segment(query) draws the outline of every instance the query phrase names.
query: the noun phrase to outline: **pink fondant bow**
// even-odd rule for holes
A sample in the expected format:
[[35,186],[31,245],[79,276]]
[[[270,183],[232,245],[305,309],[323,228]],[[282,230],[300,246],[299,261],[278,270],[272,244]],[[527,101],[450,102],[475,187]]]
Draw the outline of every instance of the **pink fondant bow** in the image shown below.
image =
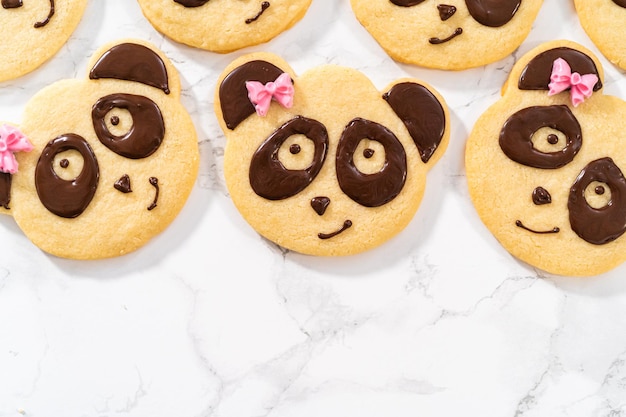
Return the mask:
[[550,79],[548,95],[552,95],[557,94],[570,88],[570,95],[572,102],[575,107],[591,96],[593,92],[593,88],[598,81],[598,77],[594,74],[589,74],[581,75],[576,72],[572,73],[569,65],[563,58],[557,58],[554,62],[552,72]]
[[290,76],[286,73],[282,73],[274,82],[270,82],[263,84],[257,81],[247,81],[246,86],[248,93],[248,97],[254,106],[258,115],[265,116],[269,109],[272,98],[286,108],[292,107],[293,103],[294,88]]
[[14,152],[23,151],[28,152],[32,150],[33,146],[25,136],[16,128],[5,124],[0,126],[0,170],[1,172],[13,174],[17,172],[18,166],[17,160],[15,159]]

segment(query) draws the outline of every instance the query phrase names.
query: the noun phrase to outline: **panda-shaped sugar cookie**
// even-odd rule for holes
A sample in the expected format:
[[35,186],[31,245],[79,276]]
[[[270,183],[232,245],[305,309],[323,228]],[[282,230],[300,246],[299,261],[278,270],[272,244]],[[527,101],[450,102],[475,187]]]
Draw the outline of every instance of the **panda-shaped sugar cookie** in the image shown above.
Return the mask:
[[626,28],[626,0],[575,0],[574,2],[579,19],[584,30],[602,53],[613,63],[619,67],[626,70],[626,44],[623,39]]
[[508,56],[519,46],[528,35],[544,0],[350,0],[354,12],[358,20],[389,55],[396,61],[431,68],[450,70],[460,70],[492,63]]
[[87,0],[1,0],[0,17],[2,28],[2,39],[0,43],[0,81],[11,80],[33,71],[57,53],[66,42],[79,23],[86,7]]
[[179,213],[185,203],[197,176],[199,155],[195,128],[189,115],[180,101],[181,88],[178,73],[167,57],[150,44],[137,40],[125,40],[104,46],[93,55],[88,78],[60,80],[44,88],[28,101],[20,125],[2,124],[0,136],[0,204],[4,213],[12,215],[19,227],[34,244],[48,253],[64,258],[83,259],[108,258],[125,254],[139,248],[167,227]]
[[572,276],[596,275],[612,269],[626,260],[626,180],[623,175],[626,170],[626,102],[619,98],[603,94],[603,72],[599,61],[588,49],[569,41],[550,41],[530,51],[516,63],[502,91],[502,98],[488,109],[477,121],[469,137],[466,148],[466,170],[470,196],[482,221],[507,250],[522,261],[553,274]]
[[267,42],[290,28],[304,16],[312,0],[137,0],[145,16],[157,30],[176,41],[194,47],[218,53],[226,53],[247,47]]
[[267,53],[255,53],[241,57],[230,64],[220,76],[215,94],[215,111],[227,140],[224,158],[224,174],[230,195],[239,212],[258,233],[282,247],[305,254],[327,256],[350,255],[376,247],[400,232],[414,216],[425,190],[427,173],[443,154],[449,142],[449,114],[443,98],[431,87],[414,79],[399,79],[380,92],[360,71],[330,64],[314,68],[299,76],[278,56]]

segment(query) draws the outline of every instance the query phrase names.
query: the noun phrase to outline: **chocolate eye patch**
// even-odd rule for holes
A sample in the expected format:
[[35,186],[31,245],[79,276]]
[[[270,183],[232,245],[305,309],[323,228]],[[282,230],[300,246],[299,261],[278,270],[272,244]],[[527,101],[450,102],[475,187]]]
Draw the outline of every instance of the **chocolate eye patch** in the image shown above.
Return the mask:
[[[626,230],[626,179],[621,171],[611,158],[602,158],[589,163],[580,173],[571,188],[568,203],[570,223],[575,233],[587,242],[597,245],[606,244],[620,237]],[[596,208],[591,206],[585,195],[586,190],[593,183],[599,183],[606,184],[610,191],[610,200],[602,207]],[[595,191],[598,195],[606,192],[603,186],[596,186]]]
[[204,4],[208,3],[209,0],[175,0],[173,1],[184,6],[185,7],[191,8],[203,6]]
[[521,4],[521,0],[465,0],[466,5],[473,18],[479,23],[485,26],[492,27],[500,27],[508,23],[514,16],[517,12]]
[[[345,194],[360,205],[367,207],[376,207],[384,205],[395,198],[400,192],[404,186],[407,173],[407,167],[406,154],[402,145],[395,135],[387,128],[377,123],[367,120],[358,118],[351,121],[344,130],[340,139],[337,151],[336,164],[337,177],[340,187]],[[367,174],[360,171],[355,164],[354,157],[359,144],[365,138],[378,142],[385,148],[385,163],[378,173]]]
[[[554,169],[562,167],[572,161],[582,146],[582,131],[579,123],[567,106],[561,105],[553,106],[536,106],[523,109],[512,115],[505,123],[500,133],[499,142],[502,151],[512,160],[521,164],[535,168],[548,169]],[[546,126],[562,133],[565,137],[565,145],[559,152],[542,152],[535,147],[532,140],[535,133]]]
[[[35,184],[40,201],[49,211],[61,217],[68,218],[78,217],[87,208],[94,196],[99,180],[99,167],[95,154],[85,139],[78,135],[70,133],[58,137],[48,143],[42,152],[35,169]],[[77,151],[83,158],[83,167],[79,175],[71,180],[66,180],[60,177],[55,171],[54,162],[57,155],[63,152],[72,150]]]
[[[298,116],[284,124],[265,140],[257,150],[252,159],[249,171],[250,184],[256,194],[269,200],[282,200],[297,194],[306,188],[314,179],[321,169],[327,154],[329,140],[327,131],[324,125],[317,121],[302,116]],[[294,135],[304,135],[314,143],[314,153],[311,165],[303,169],[293,170],[287,169],[279,159],[279,151],[284,142]],[[292,150],[297,153],[297,147]]]
[[[404,186],[407,174],[407,165],[406,154],[402,144],[390,130],[380,124],[357,117],[346,126],[339,141],[336,159],[336,172],[339,185],[343,192],[354,201],[365,207],[376,207],[384,205],[395,198]],[[316,178],[325,160],[329,142],[326,128],[317,121],[298,116],[277,129],[257,150],[252,159],[249,174],[250,184],[256,194],[269,200],[282,200],[300,193]],[[312,163],[304,169],[287,169],[279,157],[279,149],[293,135],[303,135],[313,141],[314,151]],[[363,139],[375,141],[384,149],[384,161],[377,173],[362,173],[354,161]],[[372,156],[373,150],[368,148],[361,152],[365,159]],[[289,151],[296,154],[299,149],[291,145]]]
[[405,7],[411,7],[422,3],[426,0],[390,0],[393,4],[398,6]]
[[[147,97],[121,93],[107,96],[100,99],[92,108],[92,121],[98,139],[109,149],[122,156],[133,159],[138,159],[147,157],[154,153],[160,146],[165,134],[164,121],[158,105]],[[132,125],[124,135],[118,136],[112,133],[106,123],[107,116],[113,109],[123,109],[128,111],[132,118]],[[114,116],[110,122],[114,125],[119,123],[119,119]]]

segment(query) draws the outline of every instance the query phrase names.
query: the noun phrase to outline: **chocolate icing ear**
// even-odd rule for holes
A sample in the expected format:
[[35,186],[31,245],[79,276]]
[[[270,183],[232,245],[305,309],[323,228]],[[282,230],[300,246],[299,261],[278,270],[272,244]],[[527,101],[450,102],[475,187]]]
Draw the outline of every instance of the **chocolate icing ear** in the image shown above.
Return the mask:
[[419,151],[422,162],[427,163],[434,153],[441,142],[445,132],[446,118],[444,110],[438,99],[424,86],[413,82],[403,82],[393,86],[383,97],[406,126]]
[[260,60],[254,60],[246,63],[235,69],[226,76],[220,85],[219,94],[220,103],[224,121],[229,129],[233,130],[244,120],[255,112],[254,105],[249,101],[247,89],[245,85],[246,81],[257,81],[265,84],[271,81],[275,81],[284,71],[269,62]]
[[479,23],[485,26],[492,27],[500,27],[508,23],[514,16],[517,12],[521,4],[521,0],[465,0],[466,5],[473,18]]
[[554,61],[558,58],[564,59],[569,65],[572,72],[576,72],[580,74],[594,74],[598,76],[598,81],[592,90],[597,91],[602,88],[602,83],[597,68],[593,59],[584,53],[575,49],[564,47],[560,47],[545,51],[537,55],[530,61],[521,73],[518,83],[519,90],[548,90]]
[[112,47],[100,57],[90,72],[89,77],[91,79],[110,78],[138,82],[163,90],[166,94],[170,94],[167,71],[165,64],[159,55],[151,49],[142,45],[131,43],[123,43]]

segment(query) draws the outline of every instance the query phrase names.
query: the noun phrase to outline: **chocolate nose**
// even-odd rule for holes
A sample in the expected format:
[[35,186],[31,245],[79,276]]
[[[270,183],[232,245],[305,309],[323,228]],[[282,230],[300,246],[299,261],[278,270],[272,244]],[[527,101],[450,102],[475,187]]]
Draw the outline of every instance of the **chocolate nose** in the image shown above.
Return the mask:
[[314,197],[311,201],[311,205],[312,207],[319,216],[322,216],[325,212],[327,208],[330,203],[330,199],[328,197],[320,196],[318,197]]
[[452,5],[440,4],[437,7],[439,14],[441,20],[444,21],[450,18],[455,14],[457,10],[455,6]]

